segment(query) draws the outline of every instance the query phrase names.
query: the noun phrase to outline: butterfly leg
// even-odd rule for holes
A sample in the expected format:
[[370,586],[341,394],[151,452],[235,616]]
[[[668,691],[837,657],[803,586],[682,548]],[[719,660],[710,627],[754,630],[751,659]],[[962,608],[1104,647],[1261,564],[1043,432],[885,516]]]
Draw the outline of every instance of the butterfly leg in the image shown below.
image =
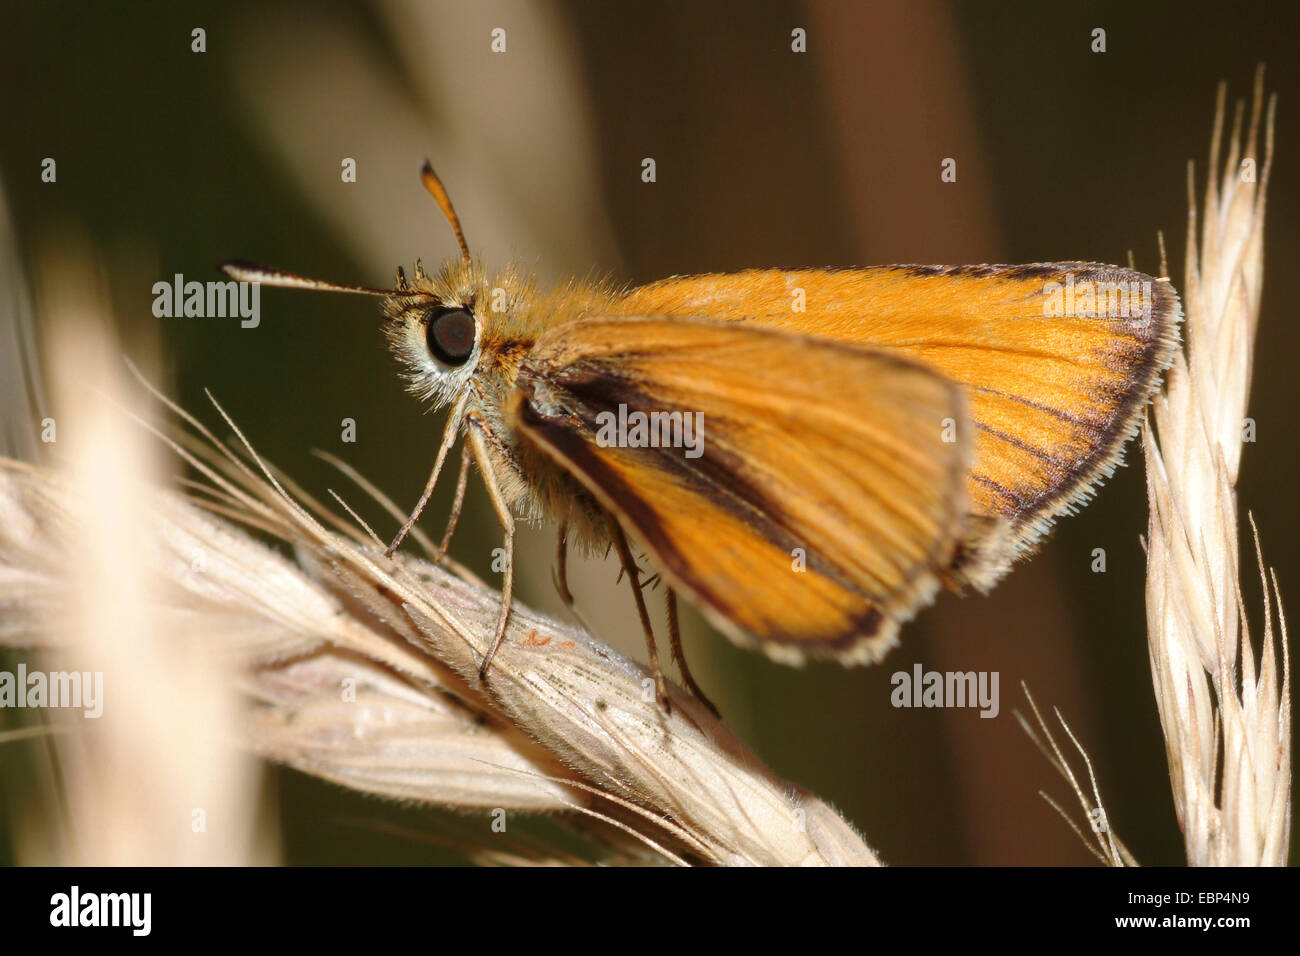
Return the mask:
[[483,477],[484,483],[503,529],[504,572],[502,588],[502,602],[492,641],[480,666],[480,679],[485,679],[490,664],[504,638],[513,602],[513,553],[514,519],[497,483],[483,435],[483,426],[475,415],[470,415],[468,436],[475,460]]
[[567,577],[567,524],[561,523],[558,528],[556,570],[554,584],[562,601],[568,609],[574,610],[574,598],[568,586]]
[[594,630],[578,608],[574,597],[568,587],[567,572],[567,523],[559,526],[556,564],[553,576],[553,582],[558,594],[566,608],[581,625],[586,630],[594,633]]
[[666,604],[671,653],[685,683],[692,694],[712,712],[715,717],[721,718],[719,710],[705,694],[694,678],[687,664],[681,642],[676,593],[671,587],[666,587]]
[[460,469],[452,509],[446,530],[438,550],[433,560],[435,564],[440,563],[445,556],[460,517],[467,487],[471,458],[468,452],[462,447]]
[[639,616],[645,637],[658,698],[665,711],[671,714],[671,705],[667,688],[667,682],[660,665],[653,629],[642,591],[638,570],[623,532],[616,519],[606,512],[606,519],[611,539],[618,553],[624,571],[630,580]]
[[454,408],[449,417],[433,469],[422,494],[416,506],[392,542],[386,550],[385,555],[391,557],[418,520],[429,500],[439,477],[448,453],[458,437],[469,394],[468,390]]

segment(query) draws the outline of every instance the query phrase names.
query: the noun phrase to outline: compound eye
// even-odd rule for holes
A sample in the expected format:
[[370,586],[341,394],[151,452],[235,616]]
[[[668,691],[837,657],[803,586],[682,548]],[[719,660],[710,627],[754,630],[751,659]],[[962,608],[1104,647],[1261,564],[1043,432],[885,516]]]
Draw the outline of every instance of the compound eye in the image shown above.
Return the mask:
[[433,357],[444,365],[451,367],[462,366],[470,357],[475,345],[476,325],[473,315],[465,309],[458,308],[440,311],[432,315],[428,320],[426,334],[428,348]]

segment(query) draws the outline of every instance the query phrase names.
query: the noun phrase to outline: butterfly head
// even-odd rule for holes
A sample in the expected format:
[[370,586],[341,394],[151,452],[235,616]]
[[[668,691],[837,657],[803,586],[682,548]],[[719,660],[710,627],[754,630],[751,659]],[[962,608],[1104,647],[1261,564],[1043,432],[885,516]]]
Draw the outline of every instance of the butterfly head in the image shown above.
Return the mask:
[[384,299],[382,308],[387,319],[386,333],[394,353],[405,369],[409,390],[419,398],[433,403],[436,408],[453,402],[476,381],[489,388],[511,350],[510,343],[516,338],[511,327],[520,297],[525,296],[527,284],[512,272],[490,277],[478,263],[466,258],[449,262],[433,275],[426,275],[418,261],[411,281],[399,269],[396,289]]
[[222,271],[238,280],[283,287],[363,294],[380,297],[387,322],[386,333],[395,354],[405,368],[409,391],[438,408],[452,403],[478,382],[480,397],[510,383],[525,343],[515,323],[522,303],[531,295],[531,283],[512,269],[491,277],[471,256],[458,219],[443,185],[426,159],[420,175],[423,183],[445,214],[454,231],[462,255],[427,275],[418,259],[411,279],[399,267],[394,289],[383,289],[337,284],[240,261],[222,263]]

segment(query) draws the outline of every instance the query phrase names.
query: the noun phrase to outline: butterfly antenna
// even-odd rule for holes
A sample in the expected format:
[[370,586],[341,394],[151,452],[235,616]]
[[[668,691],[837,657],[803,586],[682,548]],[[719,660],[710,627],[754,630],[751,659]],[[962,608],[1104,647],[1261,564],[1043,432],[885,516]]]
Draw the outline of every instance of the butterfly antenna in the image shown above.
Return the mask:
[[430,161],[426,159],[423,164],[420,173],[422,182],[452,226],[464,260],[469,262],[471,255],[461,225],[445,187],[431,165]]
[[240,260],[230,260],[220,264],[218,268],[227,275],[236,280],[272,286],[320,291],[327,291],[388,297],[414,294],[399,283],[399,289],[382,289],[333,283]]

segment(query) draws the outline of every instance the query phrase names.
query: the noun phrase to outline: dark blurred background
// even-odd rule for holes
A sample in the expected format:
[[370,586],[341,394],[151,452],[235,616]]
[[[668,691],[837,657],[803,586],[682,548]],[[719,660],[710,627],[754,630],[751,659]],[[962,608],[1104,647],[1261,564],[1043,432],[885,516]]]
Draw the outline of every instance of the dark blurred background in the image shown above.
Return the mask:
[[[151,285],[178,272],[204,282],[223,258],[248,258],[337,281],[389,285],[395,266],[454,255],[453,237],[416,179],[419,161],[431,155],[459,209],[471,246],[494,264],[516,256],[545,282],[594,271],[628,282],[741,267],[1103,260],[1158,271],[1157,231],[1165,231],[1174,285],[1183,284],[1189,158],[1202,193],[1217,82],[1248,97],[1258,62],[1281,97],[1265,245],[1267,270],[1251,407],[1260,437],[1244,453],[1240,506],[1254,513],[1285,596],[1300,595],[1296,447],[1291,434],[1300,273],[1296,229],[1298,5],[1257,3],[584,3],[300,3],[225,1],[187,4],[6,4],[0,42],[0,174],[25,258],[70,229],[86,231],[102,250],[125,343],[183,405],[212,421],[202,390],[211,388],[261,451],[316,494],[348,483],[310,453],[319,447],[347,459],[406,508],[422,488],[442,426],[403,391],[368,300],[263,289],[258,329],[224,319],[154,319]],[[832,801],[889,862],[901,864],[1083,864],[1092,859],[1037,791],[1074,809],[1074,797],[1013,721],[1023,680],[1041,704],[1058,706],[1092,756],[1112,825],[1144,864],[1184,861],[1150,683],[1143,598],[1146,504],[1140,455],[1128,467],[988,598],[943,598],[905,631],[903,644],[882,667],[786,669],[735,648],[688,613],[687,646],[698,676],[743,738],[779,773]],[[270,775],[288,863],[417,862],[447,859],[425,835],[471,824],[430,811],[389,806],[285,770]],[[927,669],[1000,671],[1002,714],[891,709],[889,676],[920,661]],[[602,634],[643,657],[626,588],[614,588],[614,565],[581,564],[574,587]],[[452,550],[482,573],[499,535],[479,487]],[[523,599],[552,609],[550,532],[534,533],[521,546]],[[450,498],[450,481],[424,522],[437,535]],[[44,157],[57,159],[57,184],[39,181]],[[958,182],[940,183],[943,158],[957,159]],[[357,182],[340,182],[342,158],[357,160]],[[657,183],[641,182],[642,158],[656,159]],[[792,29],[806,29],[807,53],[791,52]],[[341,419],[357,421],[357,442],[341,442]],[[1091,573],[1092,550],[1106,550],[1107,573]],[[506,53],[492,53],[490,31],[505,29]],[[1247,601],[1259,607],[1259,585],[1245,572]],[[193,29],[205,30],[206,53],[191,52]],[[1106,30],[1106,53],[1091,52],[1096,27]],[[361,510],[390,531],[376,508]]]

